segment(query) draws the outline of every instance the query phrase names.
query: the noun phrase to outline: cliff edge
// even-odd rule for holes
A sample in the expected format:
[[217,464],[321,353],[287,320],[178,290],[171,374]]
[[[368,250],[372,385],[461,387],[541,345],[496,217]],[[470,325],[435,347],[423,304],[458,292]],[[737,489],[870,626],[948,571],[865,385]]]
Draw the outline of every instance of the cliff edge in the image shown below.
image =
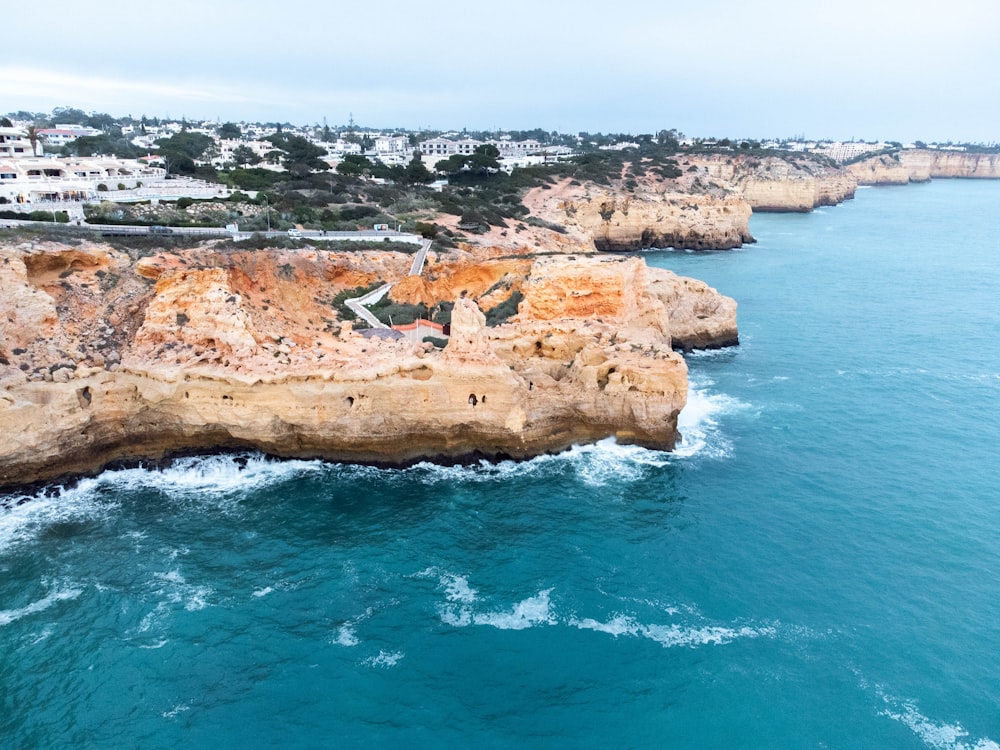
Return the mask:
[[[449,341],[442,350],[427,342],[373,336],[339,317],[333,298],[342,290],[404,276],[410,256],[394,253],[336,253],[313,249],[241,251],[206,248],[156,253],[143,258],[103,245],[24,242],[0,247],[0,433],[0,487],[92,471],[119,459],[152,459],[192,450],[254,448],[280,456],[397,464],[428,458],[456,459],[471,455],[525,457],[607,437],[667,451],[677,440],[677,417],[687,398],[686,365],[672,347],[735,339],[735,304],[702,285],[648,269],[642,259],[585,255],[482,259],[434,257],[427,289],[410,280],[410,295],[430,291],[454,300]],[[490,310],[517,290],[521,298],[515,316],[489,327],[479,304]],[[671,339],[676,327],[684,341]]]

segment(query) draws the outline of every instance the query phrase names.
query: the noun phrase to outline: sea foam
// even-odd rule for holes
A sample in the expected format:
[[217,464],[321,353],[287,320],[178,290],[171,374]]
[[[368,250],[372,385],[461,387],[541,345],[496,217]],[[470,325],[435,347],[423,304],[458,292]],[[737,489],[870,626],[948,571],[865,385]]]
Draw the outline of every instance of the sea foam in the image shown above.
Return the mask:
[[969,733],[961,724],[938,722],[931,719],[921,712],[914,701],[902,700],[889,695],[879,686],[877,693],[884,706],[879,715],[898,721],[911,730],[926,746],[935,750],[1000,750],[1000,744],[989,738],[969,739]]
[[82,593],[81,589],[72,588],[53,591],[39,600],[20,608],[0,611],[0,626],[4,626],[28,616],[44,611],[58,602],[75,599]]

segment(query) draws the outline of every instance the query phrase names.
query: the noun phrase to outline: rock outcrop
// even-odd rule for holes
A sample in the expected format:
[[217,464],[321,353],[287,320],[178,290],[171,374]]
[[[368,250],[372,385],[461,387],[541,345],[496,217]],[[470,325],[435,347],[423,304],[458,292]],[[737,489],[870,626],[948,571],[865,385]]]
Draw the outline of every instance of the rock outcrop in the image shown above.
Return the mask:
[[906,149],[893,154],[877,156],[851,164],[847,168],[856,178],[860,184],[873,185],[905,184],[911,182],[925,182],[934,178],[1000,179],[1000,153],[978,153],[924,149]]
[[[471,455],[526,457],[609,436],[654,448],[671,449],[677,437],[677,416],[686,400],[686,366],[672,349],[671,330],[677,326],[680,345],[717,345],[735,333],[734,304],[700,284],[648,269],[640,259],[611,256],[556,256],[490,261],[497,266],[481,271],[451,267],[428,285],[446,290],[445,276],[460,286],[452,315],[450,343],[441,351],[427,344],[365,337],[338,318],[331,302],[339,291],[405,273],[409,258],[390,253],[337,255],[315,250],[224,253],[205,248],[161,254],[139,260],[105,246],[23,245],[0,248],[0,487],[95,470],[118,459],[151,459],[191,450],[253,448],[281,456],[398,464],[426,458],[458,458]],[[490,328],[476,302],[516,288],[524,296],[517,316]]]
[[536,214],[549,221],[563,225],[590,238],[598,251],[630,251],[654,248],[701,249],[732,249],[754,241],[749,231],[750,206],[739,195],[730,195],[721,190],[709,193],[689,193],[652,184],[642,186],[630,195],[591,184],[573,185],[566,181],[553,190],[533,192],[526,200]]
[[853,197],[858,184],[854,175],[843,169],[805,157],[794,159],[767,156],[763,157],[734,155],[691,155],[683,163],[705,170],[710,177],[727,182],[758,212],[807,212],[821,206],[835,205]]

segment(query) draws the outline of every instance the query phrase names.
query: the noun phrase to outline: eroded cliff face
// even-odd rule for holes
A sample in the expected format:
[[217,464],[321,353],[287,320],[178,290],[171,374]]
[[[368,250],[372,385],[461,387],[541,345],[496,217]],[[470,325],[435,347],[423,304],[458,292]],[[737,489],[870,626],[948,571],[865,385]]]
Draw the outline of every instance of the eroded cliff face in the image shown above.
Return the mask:
[[534,214],[590,238],[599,251],[629,251],[652,248],[703,249],[731,249],[753,241],[749,228],[750,206],[738,195],[728,194],[721,188],[710,192],[692,193],[682,191],[679,187],[652,180],[643,183],[631,194],[591,184],[574,185],[567,180],[548,190],[533,190],[525,200]]
[[924,149],[909,149],[890,155],[881,155],[849,165],[847,169],[857,178],[859,184],[874,185],[903,184],[911,182],[925,182],[934,178],[1000,179],[1000,154],[973,153]]
[[[162,253],[139,260],[105,246],[24,244],[0,249],[0,487],[95,470],[116,459],[152,458],[197,449],[253,447],[276,455],[397,464],[425,458],[480,455],[526,457],[609,436],[655,448],[670,449],[677,438],[677,416],[686,399],[686,366],[670,346],[673,325],[692,341],[718,339],[717,327],[735,326],[735,306],[684,280],[649,270],[640,259],[573,255],[491,260],[483,271],[438,259],[442,275],[430,274],[429,288],[456,292],[451,341],[443,350],[406,341],[367,338],[338,318],[330,301],[340,290],[407,271],[407,255],[351,253],[341,256],[318,250],[225,253],[206,248]],[[516,318],[489,328],[476,302],[515,288],[525,295]],[[684,320],[701,321],[700,331],[683,328]]]
[[797,159],[733,155],[691,155],[684,162],[704,170],[712,178],[725,181],[748,202],[754,211],[769,212],[807,212],[821,206],[835,205],[854,197],[858,182],[854,175],[848,171],[804,157]]

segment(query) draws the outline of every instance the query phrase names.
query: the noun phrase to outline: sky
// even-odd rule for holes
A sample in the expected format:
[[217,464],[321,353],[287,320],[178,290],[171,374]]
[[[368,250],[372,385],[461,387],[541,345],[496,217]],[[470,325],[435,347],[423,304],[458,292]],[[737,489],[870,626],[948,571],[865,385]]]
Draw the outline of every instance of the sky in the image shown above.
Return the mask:
[[0,111],[48,112],[59,106],[117,115],[341,125],[352,119],[360,126],[450,130],[542,129],[564,133],[597,132],[646,133],[673,128],[690,136],[743,138],[804,137],[808,139],[1000,142],[1000,41],[1000,1],[952,0],[947,3],[858,0],[824,3],[807,0],[611,0],[557,3],[534,0],[404,2],[400,0],[341,1],[319,0],[176,0],[156,5],[110,0],[95,4],[51,0],[6,31],[0,55]]

